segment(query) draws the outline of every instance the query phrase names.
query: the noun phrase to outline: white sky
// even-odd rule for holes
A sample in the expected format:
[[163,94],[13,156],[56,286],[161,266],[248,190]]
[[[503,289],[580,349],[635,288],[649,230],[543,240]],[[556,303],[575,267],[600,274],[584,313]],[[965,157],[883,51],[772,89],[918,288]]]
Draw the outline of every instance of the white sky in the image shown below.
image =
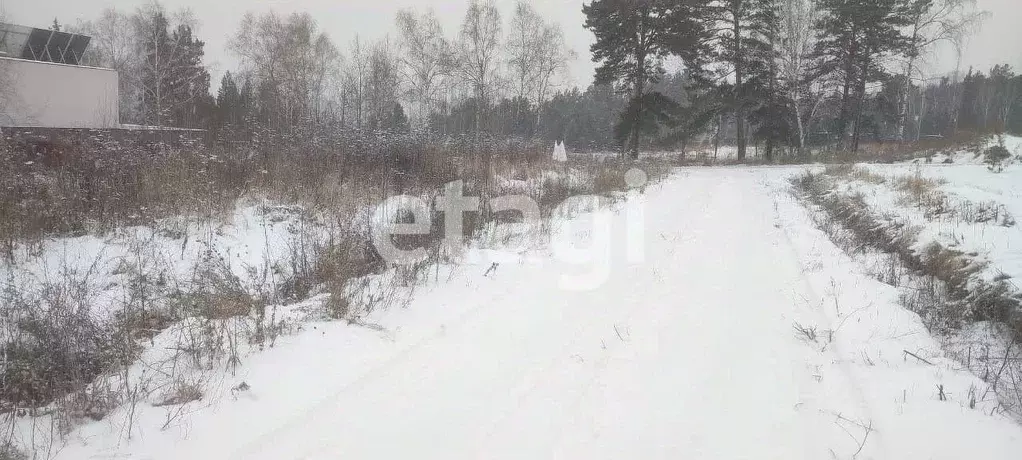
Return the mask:
[[[170,10],[189,7],[200,22],[197,36],[206,42],[206,63],[211,69],[213,90],[218,87],[220,74],[236,66],[236,61],[225,48],[229,36],[235,32],[244,12],[275,10],[280,13],[308,11],[343,51],[356,34],[366,39],[375,39],[394,34],[394,18],[399,8],[432,6],[445,25],[447,34],[453,37],[463,16],[468,0],[274,0],[255,2],[244,0],[163,0],[163,4]],[[979,33],[970,40],[963,62],[963,70],[971,65],[985,71],[995,64],[1008,62],[1013,65],[1017,72],[1022,72],[1022,0],[977,0],[979,8],[992,13]],[[0,8],[6,21],[28,26],[48,27],[56,16],[62,23],[74,24],[79,18],[88,19],[96,17],[103,8],[114,7],[123,11],[131,11],[146,2],[135,0],[0,0]],[[533,5],[544,17],[561,25],[568,43],[580,56],[570,66],[570,81],[584,87],[591,82],[594,66],[590,61],[589,47],[592,41],[592,35],[582,27],[585,18],[580,11],[584,0],[532,0]],[[944,51],[931,58],[930,71],[936,73],[948,72],[954,68],[954,56]],[[496,0],[506,22],[516,0]]]

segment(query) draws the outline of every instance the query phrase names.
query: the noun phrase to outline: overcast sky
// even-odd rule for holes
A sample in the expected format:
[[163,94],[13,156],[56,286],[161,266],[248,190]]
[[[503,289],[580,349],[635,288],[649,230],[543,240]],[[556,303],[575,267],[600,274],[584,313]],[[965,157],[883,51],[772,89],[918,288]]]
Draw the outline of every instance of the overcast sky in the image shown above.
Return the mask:
[[[225,48],[228,36],[234,33],[245,11],[309,12],[342,50],[357,35],[371,40],[394,34],[394,18],[398,10],[405,7],[433,7],[445,25],[448,36],[454,36],[468,0],[274,0],[254,2],[246,0],[162,0],[169,11],[189,7],[200,22],[197,35],[206,42],[206,63],[212,70],[214,91],[222,73],[235,67],[236,61]],[[979,32],[969,42],[962,64],[985,70],[997,63],[1011,63],[1017,71],[1022,71],[1022,0],[976,0],[980,8],[991,13]],[[102,9],[112,7],[125,11],[132,11],[144,2],[133,0],[0,0],[0,9],[8,22],[37,27],[48,27],[56,16],[62,23],[74,23],[79,19],[90,19],[97,16]],[[582,26],[584,18],[581,12],[582,0],[532,0],[533,5],[546,19],[559,23],[569,44],[580,56],[570,67],[570,81],[586,87],[591,81],[594,67],[587,52],[593,37]],[[955,60],[952,53],[942,52],[931,58],[931,73],[942,73],[953,70]],[[516,0],[496,0],[506,22]]]

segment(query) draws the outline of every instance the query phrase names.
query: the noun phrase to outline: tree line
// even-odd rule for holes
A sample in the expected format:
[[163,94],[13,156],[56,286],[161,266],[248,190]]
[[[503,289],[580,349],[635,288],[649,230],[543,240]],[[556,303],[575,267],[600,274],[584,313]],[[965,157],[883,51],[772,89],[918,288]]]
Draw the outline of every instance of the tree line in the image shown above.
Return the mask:
[[[926,135],[952,135],[961,130],[989,131],[1016,129],[1011,114],[1020,105],[1015,87],[1019,82],[1008,66],[996,66],[987,78],[970,70],[963,81],[959,72],[937,82],[927,80],[922,66],[944,44],[956,50],[959,63],[964,39],[979,26],[984,16],[971,0],[595,0],[584,7],[586,26],[597,38],[590,52],[597,63],[596,84],[610,84],[628,96],[627,106],[616,125],[616,141],[627,145],[632,156],[637,156],[641,144],[683,141],[711,135],[733,139],[739,159],[744,159],[750,141],[762,145],[765,158],[771,161],[780,147],[790,155],[805,155],[807,143],[832,145],[855,152],[863,141],[908,141]],[[682,93],[664,93],[653,85],[665,78],[665,63],[679,60],[687,83]]]
[[76,24],[75,30],[94,37],[86,62],[120,71],[122,122],[200,128],[251,135],[257,131],[359,133],[421,132],[441,136],[490,136],[564,141],[574,149],[593,150],[623,146],[634,157],[641,148],[687,148],[694,144],[734,144],[742,160],[753,143],[768,160],[780,155],[804,156],[812,146],[827,145],[854,151],[864,142],[910,141],[933,136],[952,136],[961,131],[1019,131],[1021,79],[1006,65],[987,71],[963,70],[932,80],[923,70],[943,43],[960,52],[963,40],[984,18],[971,0],[595,0],[583,6],[586,28],[596,36],[590,55],[598,65],[593,83],[584,90],[568,84],[567,64],[579,56],[566,45],[560,26],[541,17],[529,3],[520,0],[510,12],[501,12],[492,0],[469,0],[458,30],[446,31],[432,9],[404,9],[395,16],[393,33],[373,42],[355,36],[342,48],[307,14],[248,13],[230,37],[228,50],[241,64],[225,74],[211,95],[209,71],[203,66],[204,42],[195,36],[196,20],[186,11],[169,12],[157,2],[128,13],[108,8],[96,19]]
[[394,32],[375,42],[356,37],[340,48],[309,14],[247,13],[229,40],[228,50],[241,64],[225,73],[214,95],[210,94],[209,73],[202,65],[204,43],[194,36],[195,20],[187,11],[169,12],[160,3],[152,3],[129,13],[107,8],[97,19],[77,23],[74,31],[90,35],[94,40],[85,64],[114,68],[121,73],[121,121],[140,124],[239,130],[270,129],[287,132],[307,129],[370,132],[421,130],[451,135],[477,132],[530,137],[538,134],[543,112],[539,110],[565,81],[567,63],[577,57],[566,45],[560,26],[541,17],[529,3],[521,1],[506,19],[492,1],[470,0],[459,29],[449,34],[431,9],[404,9],[396,15]]

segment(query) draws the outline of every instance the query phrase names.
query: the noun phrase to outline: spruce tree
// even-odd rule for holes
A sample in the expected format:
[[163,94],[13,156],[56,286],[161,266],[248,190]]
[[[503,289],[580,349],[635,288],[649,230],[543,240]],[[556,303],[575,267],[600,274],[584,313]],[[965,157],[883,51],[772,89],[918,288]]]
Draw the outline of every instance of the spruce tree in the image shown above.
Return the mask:
[[694,14],[702,2],[698,0],[595,0],[582,8],[586,18],[585,27],[594,33],[596,41],[591,48],[593,61],[600,64],[596,71],[595,83],[599,85],[617,83],[620,90],[627,91],[630,95],[628,106],[623,113],[615,131],[620,142],[627,140],[629,153],[633,159],[638,157],[641,135],[648,132],[667,116],[672,101],[661,93],[647,91],[663,74],[663,59],[673,54],[688,60],[695,60],[702,36],[702,27]]
[[189,26],[179,25],[170,36],[171,60],[168,75],[168,82],[170,94],[171,121],[177,126],[192,127],[201,127],[206,121],[208,115],[205,111],[209,95],[210,77],[202,62],[204,54],[204,42],[195,38]]
[[792,132],[788,106],[791,101],[787,100],[780,82],[779,62],[781,58],[780,27],[780,2],[776,0],[747,0],[749,4],[749,36],[746,40],[747,81],[744,93],[744,102],[749,109],[748,118],[756,127],[754,136],[765,141],[764,159],[768,162],[774,161],[774,151],[777,144],[790,139]]
[[241,92],[231,73],[227,71],[221,81],[221,84],[218,90],[216,100],[219,125],[238,125],[240,122],[240,112]]
[[194,37],[190,26],[180,25],[170,33],[168,18],[161,9],[150,13],[142,13],[136,19],[136,31],[139,35],[141,48],[143,53],[140,77],[140,104],[143,121],[148,124],[163,125],[169,122],[172,126],[187,127],[198,127],[203,125],[213,104],[209,95],[209,74],[202,64],[204,43]]
[[842,85],[840,112],[838,122],[839,136],[847,148],[857,152],[862,131],[862,118],[867,96],[867,84],[877,82],[886,81],[889,75],[882,62],[884,57],[904,53],[910,41],[902,32],[910,23],[910,3],[906,0],[819,0],[823,14],[818,26],[820,37],[817,46],[817,54],[823,63],[822,72],[832,74]]
[[752,55],[762,52],[764,46],[760,29],[765,25],[757,21],[757,16],[762,6],[762,2],[755,0],[711,0],[706,8],[702,8],[702,19],[706,26],[715,32],[711,35],[713,50],[713,57],[716,62],[724,65],[719,67],[720,75],[715,79],[722,82],[719,88],[728,104],[728,108],[734,113],[736,125],[737,160],[744,160],[746,155],[747,133],[747,115],[754,104],[755,97],[752,80],[755,72],[762,72],[762,66],[758,67]]

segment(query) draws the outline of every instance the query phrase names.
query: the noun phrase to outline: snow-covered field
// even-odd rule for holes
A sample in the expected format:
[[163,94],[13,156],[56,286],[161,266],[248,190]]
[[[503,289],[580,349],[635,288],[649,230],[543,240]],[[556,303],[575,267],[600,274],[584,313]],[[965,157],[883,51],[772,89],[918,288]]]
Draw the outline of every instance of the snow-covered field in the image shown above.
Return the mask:
[[[63,443],[40,449],[59,458],[206,458],[271,459],[300,458],[535,458],[1016,459],[1022,450],[1022,427],[1002,414],[986,383],[946,356],[917,315],[899,306],[899,290],[875,280],[816,228],[805,207],[789,193],[788,181],[800,168],[686,168],[628,201],[558,222],[553,227],[563,239],[528,250],[516,261],[467,263],[439,269],[433,282],[418,287],[406,308],[377,311],[357,325],[312,320],[266,349],[250,349],[235,369],[201,379],[203,399],[180,406],[124,405],[103,419],[76,427]],[[963,170],[959,186],[1008,201],[1017,195],[1009,176]],[[173,331],[166,331],[152,343],[154,354]],[[286,309],[314,308],[320,297]],[[145,376],[145,365],[131,371]]]
[[136,227],[120,228],[107,234],[45,239],[36,244],[18,246],[11,260],[0,260],[0,278],[9,285],[28,292],[39,290],[43,285],[57,283],[66,278],[86,283],[91,296],[90,303],[95,311],[105,314],[116,312],[128,296],[132,276],[165,277],[171,283],[189,284],[192,279],[192,273],[200,259],[211,254],[223,260],[229,269],[250,292],[270,288],[274,282],[273,269],[289,257],[291,249],[304,238],[322,238],[330,229],[316,227],[301,218],[302,209],[260,202],[241,205],[227,222],[205,221],[200,223],[181,219],[164,219],[157,227]]
[[[872,184],[861,181],[852,181],[848,185],[850,191],[862,193],[871,206],[882,212],[894,215],[923,229],[919,239],[921,245],[934,241],[978,255],[990,263],[985,274],[990,279],[1004,274],[1013,279],[1022,279],[1022,231],[1015,219],[1022,218],[1022,165],[1011,163],[999,172],[992,171],[981,158],[970,152],[959,152],[950,156],[953,163],[944,163],[936,159],[930,164],[919,162],[889,165],[861,165],[878,175],[894,178],[922,178],[934,181],[934,190],[922,190],[924,200],[937,202],[940,207],[922,205],[897,192],[890,184]],[[1005,146],[1016,157],[1022,154],[1022,137],[1006,137]]]
[[[1022,167],[1018,163],[1022,149],[1022,137],[991,138],[977,149],[981,152],[994,145],[1004,145],[1013,157],[996,167],[984,163],[984,157],[964,151],[942,156],[942,161],[918,161],[889,165],[867,164],[828,167],[823,173],[832,200],[830,223],[836,208],[840,220],[856,221],[861,234],[864,223],[878,232],[845,240],[866,273],[900,288],[902,304],[921,314],[931,332],[937,335],[945,352],[990,384],[990,393],[997,393],[1001,399],[1000,411],[1022,414],[1022,348],[1017,341],[1022,327],[1022,294],[1017,281],[1022,274],[1022,233],[1016,217],[1022,214],[1022,201],[1018,185],[1022,179]],[[853,214],[870,216],[864,219],[849,218]]]

